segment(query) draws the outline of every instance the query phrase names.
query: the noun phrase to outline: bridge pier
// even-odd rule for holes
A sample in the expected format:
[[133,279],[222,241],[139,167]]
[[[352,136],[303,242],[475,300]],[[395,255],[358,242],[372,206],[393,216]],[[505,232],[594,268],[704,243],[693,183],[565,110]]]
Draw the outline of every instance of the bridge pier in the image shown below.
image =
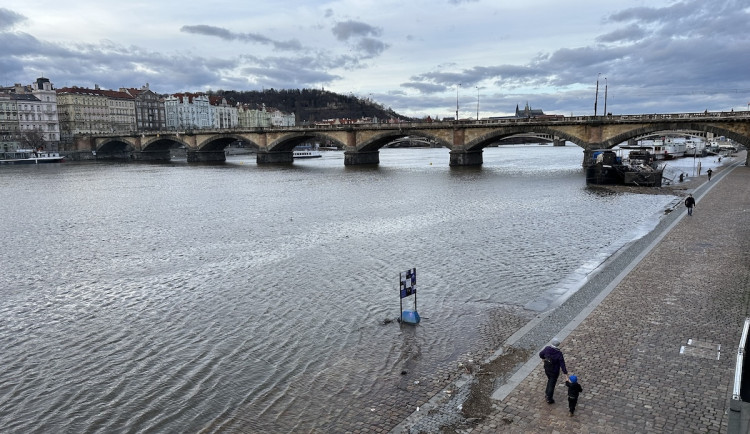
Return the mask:
[[566,140],[564,139],[554,138],[553,141],[553,146],[565,146],[566,142]]
[[450,155],[450,159],[449,166],[473,166],[482,165],[483,161],[483,150],[479,149],[481,150],[475,151],[457,151],[451,150],[449,154]]
[[218,151],[196,151],[188,150],[187,155],[187,162],[226,162],[226,156],[223,149]]
[[257,164],[287,164],[293,162],[293,151],[280,152],[276,152],[258,151],[256,155],[256,160]]
[[356,151],[344,151],[344,165],[375,165],[379,164],[379,151],[358,152]]

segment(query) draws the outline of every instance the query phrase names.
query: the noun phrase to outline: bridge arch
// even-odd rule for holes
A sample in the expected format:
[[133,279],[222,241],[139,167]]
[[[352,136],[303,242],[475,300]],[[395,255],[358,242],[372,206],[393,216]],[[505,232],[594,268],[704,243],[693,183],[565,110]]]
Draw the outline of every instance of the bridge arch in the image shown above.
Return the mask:
[[530,125],[528,126],[517,126],[500,130],[491,131],[480,136],[474,138],[465,145],[465,149],[470,152],[474,151],[478,151],[496,142],[505,138],[517,135],[525,135],[541,134],[559,138],[573,143],[578,144],[583,140],[564,131],[553,128],[536,125]]
[[145,151],[157,152],[164,151],[168,151],[173,148],[181,146],[188,148],[190,147],[190,144],[179,138],[179,136],[171,136],[163,137],[157,136],[142,142],[142,150]]
[[696,123],[686,124],[672,124],[666,123],[664,124],[658,124],[644,125],[621,133],[613,136],[602,143],[602,148],[611,148],[621,143],[628,142],[629,140],[661,132],[666,133],[680,131],[678,132],[691,131],[710,133],[716,136],[723,136],[731,139],[746,146],[750,145],[750,138],[729,129],[726,129],[716,125]]
[[267,150],[270,152],[290,152],[297,146],[310,140],[318,140],[318,141],[335,143],[337,147],[345,148],[345,143],[330,135],[313,131],[308,132],[299,132],[288,134],[276,139],[267,145]]
[[230,133],[223,133],[206,137],[198,143],[196,143],[196,149],[193,151],[206,153],[221,152],[223,153],[225,148],[232,143],[239,141],[247,142],[252,145],[259,148],[260,146],[252,140],[240,134]]
[[442,146],[452,150],[452,144],[440,137],[431,133],[429,130],[410,130],[408,131],[387,131],[377,134],[362,142],[356,147],[358,152],[375,152],[386,145],[390,143],[409,136],[417,136],[426,138]]
[[100,155],[114,155],[126,153],[134,151],[137,148],[128,140],[121,137],[110,137],[98,142],[95,148],[96,153]]

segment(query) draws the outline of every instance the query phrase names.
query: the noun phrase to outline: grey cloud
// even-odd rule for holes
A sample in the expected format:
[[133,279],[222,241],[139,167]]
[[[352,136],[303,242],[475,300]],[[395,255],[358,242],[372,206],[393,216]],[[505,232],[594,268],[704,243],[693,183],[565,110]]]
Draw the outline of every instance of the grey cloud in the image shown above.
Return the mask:
[[372,58],[377,56],[387,49],[388,45],[380,41],[370,38],[364,38],[357,44],[357,48],[361,51],[365,53],[365,58]]
[[468,87],[472,87],[485,80],[495,80],[498,85],[511,87],[536,81],[546,81],[548,72],[535,66],[499,65],[500,66],[483,67],[479,66],[455,72],[429,72],[412,77],[412,81],[401,85],[403,86],[413,88],[426,93],[438,92],[460,85]]
[[0,31],[5,31],[11,29],[15,24],[20,22],[26,20],[25,16],[11,10],[4,8],[0,8]]
[[611,32],[596,38],[597,42],[609,43],[624,42],[633,42],[641,39],[647,34],[641,27],[636,24],[632,24],[625,28],[615,30]]
[[231,41],[236,40],[244,42],[257,43],[264,45],[270,45],[281,50],[296,51],[302,49],[302,45],[298,40],[280,41],[276,41],[259,34],[251,33],[240,33],[232,32],[226,29],[218,27],[206,25],[186,25],[179,30],[186,33],[197,34],[207,36],[212,36]]
[[332,29],[332,31],[338,40],[345,41],[355,37],[380,36],[381,30],[368,24],[349,20],[350,21],[340,22],[336,23]]
[[407,82],[400,85],[401,87],[414,89],[418,91],[423,94],[428,94],[444,92],[447,88],[445,85],[420,82]]

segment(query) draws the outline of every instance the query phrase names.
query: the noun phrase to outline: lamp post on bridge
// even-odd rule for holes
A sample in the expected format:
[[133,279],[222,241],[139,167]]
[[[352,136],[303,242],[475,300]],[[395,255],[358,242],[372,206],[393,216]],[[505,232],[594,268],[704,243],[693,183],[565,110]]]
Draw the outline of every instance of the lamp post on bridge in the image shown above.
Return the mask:
[[598,73],[596,83],[595,99],[594,110],[594,116],[597,116],[598,98],[599,78],[601,74],[602,73]]
[[455,121],[458,121],[459,119],[459,88],[461,85],[461,83],[458,83],[456,87],[456,114]]
[[607,108],[607,92],[608,88],[607,83],[607,77],[605,77],[605,88],[604,107],[604,115],[605,117],[608,115]]
[[478,123],[479,119],[479,88],[480,87],[476,86],[477,94],[477,111],[476,120]]

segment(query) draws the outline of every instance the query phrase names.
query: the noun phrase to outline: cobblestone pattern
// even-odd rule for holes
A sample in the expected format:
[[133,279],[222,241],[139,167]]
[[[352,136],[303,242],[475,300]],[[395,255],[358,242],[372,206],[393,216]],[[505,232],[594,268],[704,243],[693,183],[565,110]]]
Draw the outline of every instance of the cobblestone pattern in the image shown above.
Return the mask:
[[[748,295],[750,287],[750,168],[741,165],[723,177],[713,178],[713,188],[704,196],[699,196],[694,215],[687,218],[682,204],[639,244],[649,243],[676,218],[683,218],[640,263],[563,342],[562,346],[570,372],[579,376],[584,391],[579,400],[575,416],[569,418],[564,385],[557,385],[555,405],[544,402],[545,377],[540,365],[502,401],[495,404],[496,410],[473,428],[472,433],[516,432],[520,433],[555,432],[564,433],[671,432],[726,433],[736,353],[743,322],[748,313]],[[573,311],[589,297],[584,289],[570,299],[531,332],[519,340],[518,344],[538,348],[564,326]],[[600,285],[623,269],[622,264],[640,254],[638,248],[630,248],[597,276]],[[695,191],[697,196],[712,184],[705,183]]]

